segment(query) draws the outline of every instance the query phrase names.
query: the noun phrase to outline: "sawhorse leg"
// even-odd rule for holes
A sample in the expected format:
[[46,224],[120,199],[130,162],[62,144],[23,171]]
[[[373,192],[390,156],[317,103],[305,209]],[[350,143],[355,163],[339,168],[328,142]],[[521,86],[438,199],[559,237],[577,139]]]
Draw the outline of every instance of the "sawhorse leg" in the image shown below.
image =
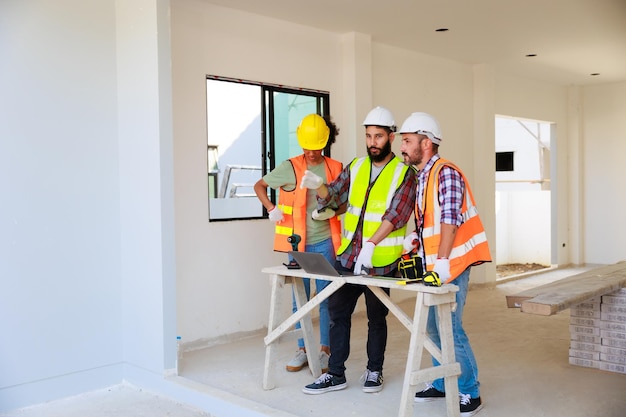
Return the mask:
[[[307,302],[302,278],[292,277],[286,277],[282,275],[270,274],[271,283],[270,314],[268,325],[268,334],[264,340],[266,348],[263,382],[263,388],[267,390],[273,389],[275,385],[272,375],[272,371],[276,363],[275,356],[276,343],[282,334],[291,328],[299,321],[301,325],[301,330],[294,330],[294,334],[302,335],[304,341],[310,368],[314,376],[321,374],[319,358],[315,353],[315,340],[312,329],[311,311],[338,289],[346,283],[344,279],[335,279],[314,297]],[[281,313],[285,308],[283,295],[281,291],[288,282],[293,283],[296,302],[298,310],[281,323]]]
[[[283,309],[283,299],[280,295],[280,290],[285,284],[285,277],[275,274],[271,274],[270,277],[271,285],[270,306],[268,326],[268,335],[280,324],[279,312]],[[273,389],[275,386],[271,370],[275,362],[275,346],[273,342],[266,345],[266,351],[264,367],[263,388],[266,390]]]
[[[455,293],[434,294],[418,292],[417,295],[411,332],[408,356],[400,402],[399,417],[409,417],[413,415],[413,407],[414,403],[413,396],[419,383],[426,382],[443,377],[445,382],[447,417],[458,417],[460,413],[457,378],[460,373],[460,365],[455,362],[454,347],[451,316],[452,306],[455,302]],[[439,317],[440,335],[442,349],[440,351],[428,336],[426,331],[429,307],[436,306]],[[424,348],[439,361],[440,366],[422,369],[421,362]]]

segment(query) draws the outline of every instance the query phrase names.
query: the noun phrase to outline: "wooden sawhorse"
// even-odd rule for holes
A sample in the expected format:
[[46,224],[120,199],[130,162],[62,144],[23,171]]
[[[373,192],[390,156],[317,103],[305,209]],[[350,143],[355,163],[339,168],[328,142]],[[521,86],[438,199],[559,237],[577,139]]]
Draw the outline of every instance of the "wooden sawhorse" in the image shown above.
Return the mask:
[[[268,327],[268,334],[264,339],[266,350],[263,383],[263,388],[267,390],[275,387],[272,372],[276,364],[274,343],[286,336],[293,338],[302,337],[305,344],[309,366],[315,378],[321,374],[321,368],[316,352],[317,344],[313,334],[311,311],[346,283],[367,286],[387,307],[410,332],[410,342],[398,416],[409,417],[413,415],[414,395],[419,383],[428,382],[438,378],[444,378],[446,397],[447,417],[458,417],[460,413],[457,378],[460,373],[460,365],[455,361],[455,357],[451,315],[456,306],[456,298],[457,286],[449,284],[438,287],[430,287],[419,284],[399,285],[392,279],[361,277],[336,277],[323,275],[309,274],[302,270],[290,270],[283,266],[263,268],[262,272],[270,274],[271,284],[271,300]],[[388,288],[417,293],[414,314],[412,320],[381,288]],[[441,350],[426,334],[426,325],[430,306],[436,306],[440,328]],[[307,302],[302,278],[320,279],[331,281],[329,285]],[[284,312],[292,310],[283,304],[285,299],[283,292],[286,283],[293,285],[298,310],[283,320]],[[441,365],[423,367],[422,356],[425,348]],[[302,329],[294,329],[294,325],[299,321]]]

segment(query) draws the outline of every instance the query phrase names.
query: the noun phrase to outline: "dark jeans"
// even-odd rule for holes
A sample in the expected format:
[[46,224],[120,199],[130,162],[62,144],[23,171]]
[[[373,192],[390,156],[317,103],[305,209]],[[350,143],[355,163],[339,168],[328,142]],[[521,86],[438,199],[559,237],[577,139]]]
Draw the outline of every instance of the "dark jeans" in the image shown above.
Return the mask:
[[[387,339],[387,326],[386,317],[389,311],[384,305],[365,285],[346,284],[329,297],[330,333],[330,343],[331,355],[329,361],[329,372],[336,375],[345,375],[345,364],[350,352],[351,317],[360,296],[364,293],[365,297],[368,322],[367,352],[368,358],[367,370],[382,372]],[[334,267],[341,271],[347,271],[337,263]],[[382,288],[389,295],[389,288]],[[394,276],[396,271],[391,271]]]

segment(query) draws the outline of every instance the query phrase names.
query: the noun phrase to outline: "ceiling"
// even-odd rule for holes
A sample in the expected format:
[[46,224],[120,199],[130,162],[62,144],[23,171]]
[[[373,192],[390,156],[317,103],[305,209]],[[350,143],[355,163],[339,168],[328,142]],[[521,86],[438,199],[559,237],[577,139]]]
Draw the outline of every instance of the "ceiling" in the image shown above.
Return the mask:
[[[490,64],[497,70],[529,78],[569,85],[582,85],[626,81],[626,0],[368,0],[204,0],[210,3],[338,33],[358,32],[371,35],[373,41],[469,64]],[[445,32],[435,31],[447,27]]]

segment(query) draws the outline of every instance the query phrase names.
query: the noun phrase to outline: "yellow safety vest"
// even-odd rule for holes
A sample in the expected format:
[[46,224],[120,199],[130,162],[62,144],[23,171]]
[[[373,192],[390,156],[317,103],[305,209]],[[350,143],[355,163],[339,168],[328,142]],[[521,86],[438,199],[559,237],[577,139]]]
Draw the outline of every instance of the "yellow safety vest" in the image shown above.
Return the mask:
[[451,282],[469,267],[492,261],[485,232],[476,207],[474,198],[467,179],[461,170],[450,161],[438,158],[429,172],[426,186],[422,200],[421,212],[423,213],[422,236],[426,267],[426,271],[432,271],[437,258],[441,236],[441,208],[439,202],[439,171],[445,166],[449,166],[461,174],[465,183],[465,192],[461,210],[462,216],[462,223],[457,230],[452,250],[449,257],[451,277],[446,283]]
[[[298,251],[304,251],[306,242],[306,210],[307,206],[306,201],[308,188],[301,189],[299,183],[307,168],[307,164],[304,155],[301,155],[296,157],[289,159],[293,167],[296,178],[296,186],[294,190],[290,191],[285,191],[282,187],[279,196],[278,206],[283,212],[283,216],[284,220],[276,224],[275,229],[274,250],[281,252],[288,252],[294,249],[286,239],[293,234],[297,234],[302,238],[298,246]],[[330,158],[324,157],[326,176],[326,181],[330,182],[338,176],[343,168],[341,162],[335,160]],[[334,216],[329,220],[331,235],[335,252],[339,246],[341,238],[341,224],[338,217]]]
[[[352,241],[363,209],[363,244],[372,237],[382,223],[382,217],[390,205],[396,191],[402,183],[409,168],[403,161],[396,157],[387,163],[376,179],[370,191],[367,201],[364,200],[369,186],[372,163],[369,157],[354,159],[350,165],[350,186],[347,211],[344,216],[344,230],[338,254],[343,253]],[[372,258],[372,266],[381,267],[394,263],[402,253],[406,227],[405,226],[393,231],[385,238],[375,246]]]

